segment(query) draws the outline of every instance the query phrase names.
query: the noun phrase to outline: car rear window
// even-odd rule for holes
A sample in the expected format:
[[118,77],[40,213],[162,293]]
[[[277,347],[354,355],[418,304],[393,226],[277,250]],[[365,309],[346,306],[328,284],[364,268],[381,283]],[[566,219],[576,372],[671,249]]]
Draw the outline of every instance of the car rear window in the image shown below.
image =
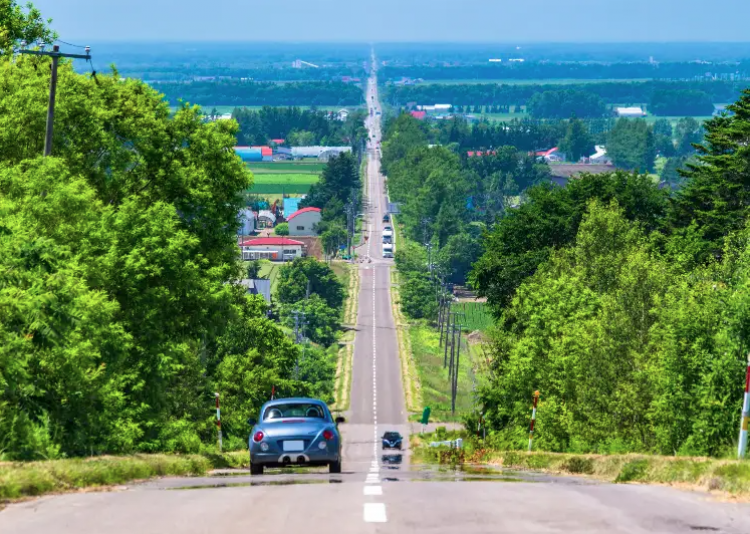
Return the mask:
[[325,411],[321,405],[314,403],[284,403],[282,404],[277,404],[267,407],[263,415],[263,421],[269,421],[280,420],[286,418],[314,418],[325,419]]

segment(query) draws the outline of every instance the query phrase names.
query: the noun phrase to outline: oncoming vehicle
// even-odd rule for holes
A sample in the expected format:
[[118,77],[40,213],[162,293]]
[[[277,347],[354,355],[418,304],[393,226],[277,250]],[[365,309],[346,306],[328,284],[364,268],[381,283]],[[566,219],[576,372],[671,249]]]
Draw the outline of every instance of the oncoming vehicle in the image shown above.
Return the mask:
[[390,243],[384,243],[382,246],[382,252],[383,258],[393,258],[393,245]]
[[345,421],[340,416],[334,420],[327,406],[323,401],[309,398],[290,398],[270,401],[264,404],[260,412],[260,421],[249,419],[252,428],[249,439],[250,463],[251,474],[256,475],[262,474],[265,467],[312,466],[329,466],[329,473],[341,473],[341,440],[337,425]]
[[391,431],[386,431],[382,438],[382,449],[396,449],[401,450],[402,446],[402,437],[399,432]]
[[383,229],[382,234],[383,237],[387,237],[389,238],[393,236],[393,231],[390,225],[386,225]]

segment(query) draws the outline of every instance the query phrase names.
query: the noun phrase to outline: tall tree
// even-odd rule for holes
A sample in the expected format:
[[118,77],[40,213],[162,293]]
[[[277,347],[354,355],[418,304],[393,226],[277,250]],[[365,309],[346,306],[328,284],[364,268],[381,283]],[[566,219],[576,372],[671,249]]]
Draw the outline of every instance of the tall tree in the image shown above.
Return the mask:
[[574,118],[569,121],[565,137],[560,144],[560,149],[566,156],[569,161],[577,162],[583,157],[589,156],[594,153],[595,148],[593,139],[590,135],[585,123],[578,119]]
[[616,166],[620,168],[642,172],[653,172],[656,154],[653,131],[644,119],[632,119],[620,118],[608,135],[607,152]]
[[750,136],[750,91],[745,90],[739,100],[727,108],[735,114],[728,117],[715,117],[705,123],[705,144],[698,147],[697,163],[688,165],[682,173],[687,180],[685,186],[677,197],[671,215],[672,223],[678,227],[687,227],[694,221],[703,231],[706,239],[713,244],[713,249],[716,254],[720,252],[724,237],[744,226],[750,205],[750,147],[746,141]]

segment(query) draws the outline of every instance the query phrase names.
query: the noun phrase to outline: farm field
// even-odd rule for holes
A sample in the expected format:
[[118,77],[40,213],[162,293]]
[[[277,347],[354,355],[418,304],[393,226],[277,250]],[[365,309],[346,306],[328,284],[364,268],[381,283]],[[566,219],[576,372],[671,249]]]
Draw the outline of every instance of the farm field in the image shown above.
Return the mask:
[[461,319],[463,330],[472,331],[480,330],[484,331],[490,328],[493,324],[493,318],[485,302],[454,302],[451,308],[451,312],[458,312],[466,314]]
[[308,193],[311,185],[317,183],[325,165],[317,162],[257,162],[248,165],[248,170],[253,173],[253,185],[249,192],[253,194],[264,195],[303,195]]

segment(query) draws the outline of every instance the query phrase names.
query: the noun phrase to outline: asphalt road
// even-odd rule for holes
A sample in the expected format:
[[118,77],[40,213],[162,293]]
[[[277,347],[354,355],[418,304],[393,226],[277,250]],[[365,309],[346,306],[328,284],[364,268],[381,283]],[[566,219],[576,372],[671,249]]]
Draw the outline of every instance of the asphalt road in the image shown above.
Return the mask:
[[[244,471],[224,471],[221,476],[164,479],[99,493],[83,493],[45,497],[9,506],[0,513],[0,533],[26,534],[303,533],[396,533],[419,532],[455,534],[494,533],[684,533],[697,532],[750,533],[750,505],[714,501],[707,495],[662,487],[603,484],[580,478],[546,476],[484,468],[449,469],[411,465],[407,454],[385,454],[379,448],[379,436],[387,429],[408,433],[389,290],[390,260],[384,260],[380,252],[382,216],[385,205],[379,159],[374,146],[381,137],[378,116],[367,123],[375,138],[370,148],[367,191],[370,262],[360,263],[362,277],[349,420],[342,428],[345,438],[343,473],[335,476],[322,472],[271,473],[253,478]],[[375,81],[371,79],[367,97],[379,110]]]

